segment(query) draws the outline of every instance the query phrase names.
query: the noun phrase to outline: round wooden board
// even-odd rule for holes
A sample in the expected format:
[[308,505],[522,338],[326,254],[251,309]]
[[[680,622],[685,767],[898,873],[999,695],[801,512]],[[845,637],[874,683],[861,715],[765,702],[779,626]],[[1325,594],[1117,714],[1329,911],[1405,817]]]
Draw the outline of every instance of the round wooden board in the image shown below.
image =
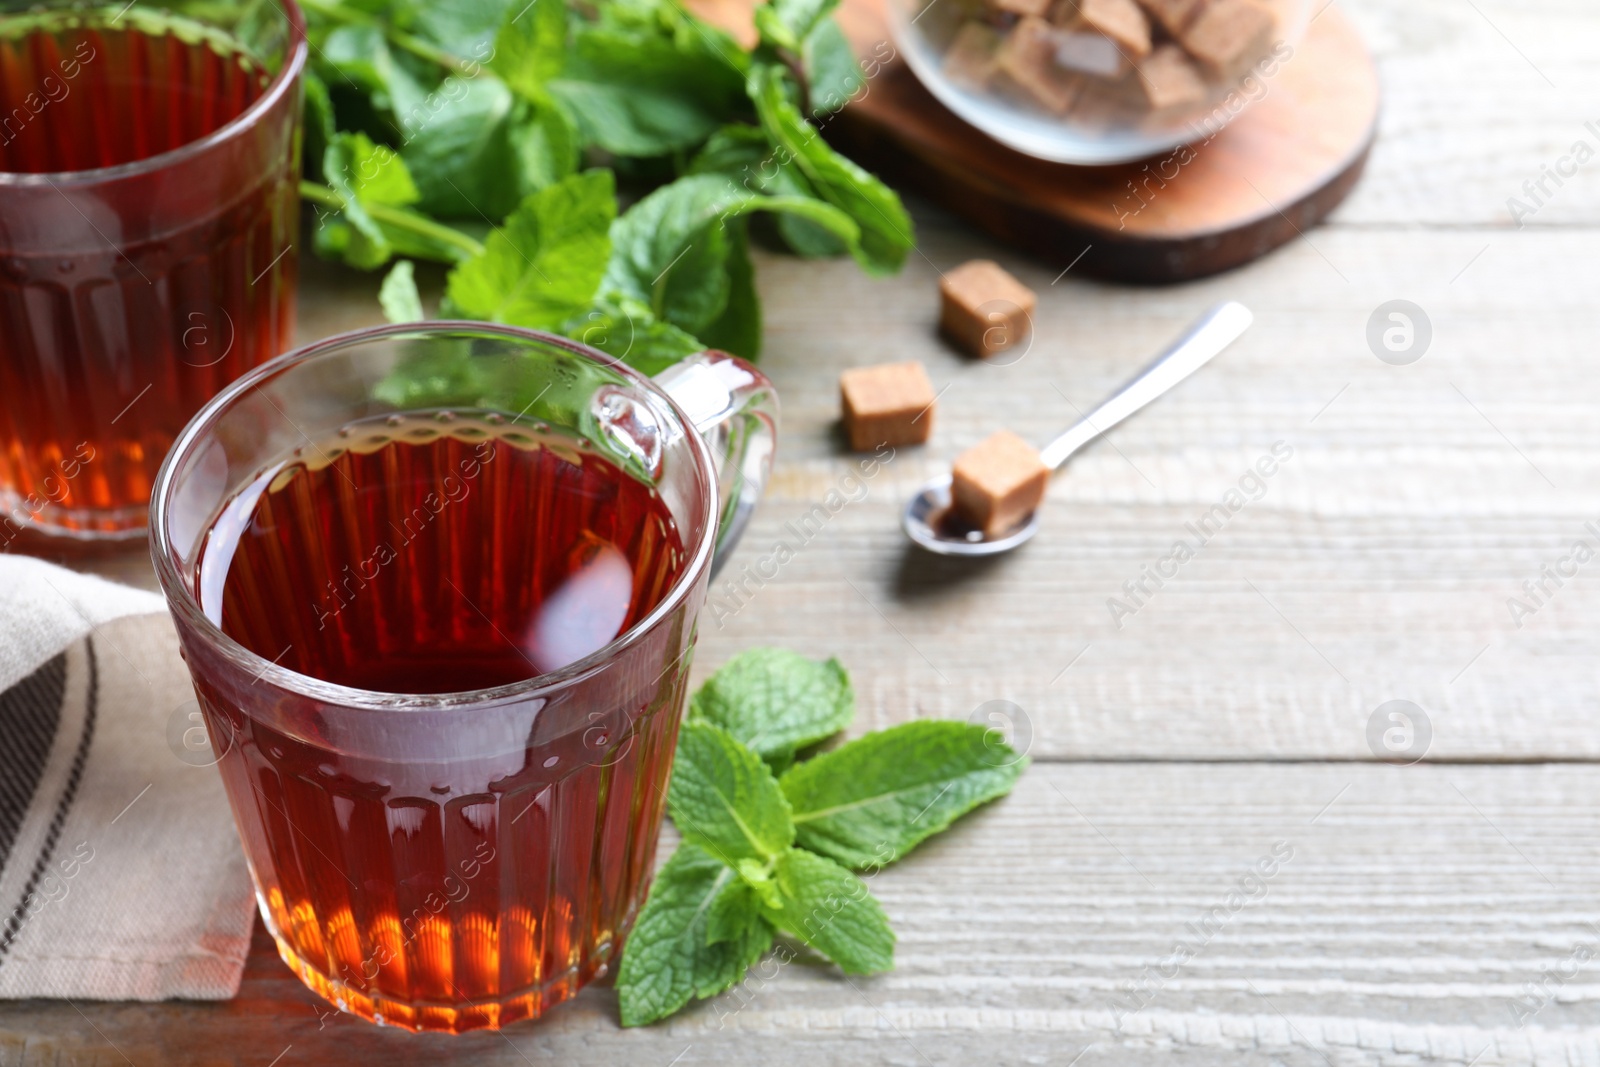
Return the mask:
[[1331,4],[1313,21],[1292,56],[1267,83],[1265,95],[1213,138],[1190,148],[1192,159],[1170,153],[1139,163],[1099,167],[1079,167],[1045,162],[1004,147],[959,119],[930,96],[901,58],[874,67],[870,60],[895,53],[880,0],[843,0],[838,18],[872,76],[863,94],[825,126],[828,140],[899,188],[915,189],[1003,240],[1087,274],[1130,282],[1165,283],[1200,277],[1242,265],[1293,239],[1331,211],[1357,182],[1375,134],[1379,100],[1378,78],[1371,56],[1350,19]]

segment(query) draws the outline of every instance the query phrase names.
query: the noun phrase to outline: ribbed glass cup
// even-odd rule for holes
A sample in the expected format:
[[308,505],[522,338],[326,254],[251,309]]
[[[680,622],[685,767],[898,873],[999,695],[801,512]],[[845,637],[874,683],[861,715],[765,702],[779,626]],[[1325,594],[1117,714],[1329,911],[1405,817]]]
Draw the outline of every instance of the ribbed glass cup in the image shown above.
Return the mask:
[[[746,516],[769,471],[775,409],[767,380],[734,358],[710,353],[678,365],[671,382],[659,385],[606,356],[559,338],[488,324],[430,323],[372,329],[323,342],[257,368],[209,403],[179,438],[159,476],[151,507],[151,548],[256,885],[261,911],[284,959],[309,986],[347,1012],[408,1029],[462,1032],[539,1016],[609,968],[642,902],[650,878],[699,613],[719,539],[728,548],[729,516]],[[528,680],[475,691],[423,695],[366,691],[303,675],[239,643],[218,624],[227,561],[208,560],[240,498],[276,477],[277,464],[353,424],[409,424],[427,417],[458,427],[468,407],[497,427],[575,438],[650,486],[669,513],[683,552],[676,580],[637,623],[594,653]],[[444,524],[480,501],[504,501],[493,528],[521,533],[543,520],[536,493],[502,481],[525,469],[503,459],[481,465],[471,499],[435,520]],[[413,584],[373,582],[345,618],[407,619],[417,606],[366,600]],[[353,539],[342,509],[329,508],[320,525],[296,535],[333,544]],[[289,582],[271,594],[299,611],[324,591]],[[425,400],[397,395],[392,385],[407,368],[425,393]],[[464,540],[471,550],[493,558],[499,546]],[[383,481],[369,489],[382,504]]]
[[203,0],[104,6],[72,0],[0,0],[0,548],[28,529],[76,540],[120,540],[144,536],[150,490],[162,458],[186,422],[228,382],[286,348],[293,330],[300,157],[301,74],[307,51],[303,21],[292,0],[261,0],[224,4]]

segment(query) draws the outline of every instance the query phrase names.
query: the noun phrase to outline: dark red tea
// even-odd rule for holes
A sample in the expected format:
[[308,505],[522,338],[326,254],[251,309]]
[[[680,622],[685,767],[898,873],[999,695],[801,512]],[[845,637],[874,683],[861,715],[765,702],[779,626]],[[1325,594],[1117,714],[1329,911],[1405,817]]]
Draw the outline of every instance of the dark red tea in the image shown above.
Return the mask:
[[[292,330],[298,195],[298,83],[257,114],[253,128],[162,162],[160,158],[217,133],[251,109],[271,87],[272,76],[247,48],[212,26],[130,5],[122,10],[37,10],[0,16],[0,511],[0,547],[29,522],[70,536],[137,534],[157,467],[180,429],[201,405],[237,375],[283,350]],[[103,170],[150,160],[138,173]]]
[[225,565],[220,618],[222,630],[267,660],[325,681],[378,692],[428,694],[477,690],[515,683],[567,665],[606,645],[658,604],[683,570],[685,553],[669,512],[654,489],[568,437],[512,429],[514,444],[501,425],[466,417],[420,415],[350,428],[337,440],[304,449],[296,460],[263,475],[217,526],[224,532],[242,526],[235,539],[208,542],[202,574],[213,574],[212,558]]
[[[599,673],[550,706],[528,706],[529,723],[507,748],[473,736],[473,719],[444,732],[415,710],[373,710],[354,727],[314,704],[277,708],[278,723],[245,716],[195,676],[267,914],[286,958],[312,987],[358,1015],[412,1028],[458,1031],[537,1015],[606,968],[631,920],[652,862],[687,667],[675,650],[654,676],[628,680]],[[556,670],[599,650],[653,611],[684,574],[687,554],[669,510],[654,489],[572,438],[487,418],[427,413],[354,426],[263,473],[222,512],[202,550],[201,605],[226,633],[266,659],[324,681],[386,693],[439,694],[502,686]],[[648,695],[618,706],[618,692]]]
[[146,159],[205,137],[239,116],[260,97],[271,78],[263,66],[223,34],[195,23],[139,12],[116,22],[93,18],[50,23],[20,35],[22,19],[0,44],[0,171],[43,173],[91,170]]

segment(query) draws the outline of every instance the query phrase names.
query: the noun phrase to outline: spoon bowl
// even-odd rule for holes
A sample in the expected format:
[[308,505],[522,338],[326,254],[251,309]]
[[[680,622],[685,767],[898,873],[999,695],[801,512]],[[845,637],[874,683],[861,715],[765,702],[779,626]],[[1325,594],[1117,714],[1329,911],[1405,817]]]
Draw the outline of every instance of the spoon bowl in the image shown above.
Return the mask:
[[936,554],[960,557],[975,557],[991,555],[1012,549],[1031,539],[1039,528],[1037,513],[1033,513],[1002,536],[989,538],[980,530],[962,521],[954,509],[951,494],[951,477],[946,475],[929,482],[912,498],[903,515],[904,530],[914,543]]
[[[1056,470],[1077,451],[1187,378],[1243,334],[1254,320],[1250,310],[1236,302],[1227,302],[1208,311],[1171,347],[1101,405],[1042,449],[1039,457],[1049,470]],[[1012,550],[1034,537],[1039,525],[1036,512],[1002,534],[991,536],[963,521],[953,508],[950,475],[944,475],[925,484],[906,506],[901,523],[911,541],[935,554],[963,557],[989,556]]]

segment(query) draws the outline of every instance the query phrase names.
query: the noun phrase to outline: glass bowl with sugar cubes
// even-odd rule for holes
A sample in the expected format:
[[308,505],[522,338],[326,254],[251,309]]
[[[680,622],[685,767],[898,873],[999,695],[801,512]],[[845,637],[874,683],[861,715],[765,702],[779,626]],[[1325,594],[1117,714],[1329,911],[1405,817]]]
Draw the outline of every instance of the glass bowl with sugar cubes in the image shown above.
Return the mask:
[[1292,55],[1309,15],[1310,0],[887,0],[901,53],[925,86],[952,112],[1010,148],[1053,162],[1094,165],[1129,162],[1207,140],[1273,88],[1274,77]]

